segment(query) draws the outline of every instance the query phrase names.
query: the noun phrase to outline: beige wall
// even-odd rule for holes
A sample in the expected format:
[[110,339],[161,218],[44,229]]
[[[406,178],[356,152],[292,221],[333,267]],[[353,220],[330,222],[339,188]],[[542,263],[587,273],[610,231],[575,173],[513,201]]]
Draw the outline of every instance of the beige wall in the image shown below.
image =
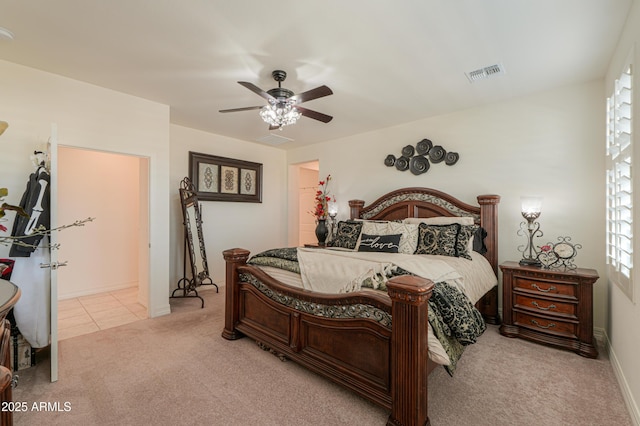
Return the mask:
[[[603,142],[605,133],[603,83],[596,81],[427,119],[378,131],[288,151],[289,164],[315,159],[320,161],[320,177],[331,173],[333,189],[339,202],[339,219],[348,217],[348,200],[356,198],[370,202],[390,190],[403,187],[420,186],[436,188],[455,195],[465,202],[476,203],[476,195],[490,193],[502,196],[499,214],[499,261],[517,260],[522,256],[516,249],[526,241],[516,233],[523,218],[520,213],[520,195],[538,195],[544,197],[542,214],[539,220],[544,236],[539,242],[553,241],[559,236],[571,236],[574,242],[582,244],[576,262],[579,266],[593,268],[604,274],[604,181]],[[461,154],[458,163],[453,166],[433,164],[427,173],[419,176],[384,166],[383,161],[388,154],[398,155],[405,145],[414,145],[423,138],[428,138],[447,149]],[[606,319],[607,294],[605,281],[601,279],[595,286],[594,322],[601,333]]]
[[[150,269],[149,315],[156,316],[169,313],[169,267],[166,261],[169,257],[169,133],[169,107],[146,100],[4,61],[0,61],[0,91],[2,98],[0,105],[0,117],[11,125],[0,139],[0,180],[11,192],[6,202],[19,203],[28,175],[33,169],[30,157],[36,147],[47,142],[51,132],[51,123],[57,123],[58,139],[61,145],[129,154],[149,158],[150,197],[149,202],[152,213],[150,220]],[[0,246],[0,256],[6,256],[8,249]],[[71,266],[78,259],[67,259]]]
[[[610,357],[636,425],[640,425],[640,363],[640,306],[638,302],[640,298],[640,275],[636,270],[633,275],[633,283],[635,295],[635,303],[630,300],[616,285],[605,280],[609,294],[607,336],[610,347]],[[633,71],[634,77],[633,119],[634,135],[633,140],[634,148],[633,159],[635,170],[640,170],[640,150],[637,145],[640,140],[640,107],[640,87],[637,70],[640,65],[640,52],[638,48],[640,41],[640,2],[634,1],[628,19],[607,73],[603,97],[609,96],[613,89],[614,82],[621,72],[624,63],[630,54],[634,67]],[[634,250],[633,263],[640,266],[640,209],[640,180],[637,173],[633,173],[634,198],[633,203],[635,209],[634,214]]]
[[[538,241],[554,240],[557,236],[571,236],[574,242],[583,244],[576,259],[577,266],[597,269],[601,277],[594,287],[594,326],[597,337],[609,345],[610,357],[635,425],[640,425],[640,326],[640,293],[639,274],[634,275],[636,302],[632,302],[614,285],[608,283],[605,266],[605,100],[632,47],[636,70],[640,62],[640,3],[635,3],[605,81],[598,81],[563,88],[377,131],[289,151],[287,160],[290,165],[318,158],[321,166],[320,176],[331,173],[340,206],[339,219],[348,217],[347,200],[357,198],[372,202],[377,196],[396,188],[414,186],[434,187],[455,195],[467,202],[474,203],[476,194],[493,193],[501,195],[499,226],[499,262],[519,259],[518,246],[525,242],[516,233],[522,218],[519,212],[519,196],[538,195],[544,197],[540,223],[545,236]],[[416,143],[423,138],[429,138],[446,149],[460,153],[460,161],[450,168],[442,164],[433,165],[427,173],[420,176],[399,172],[382,164],[386,154],[398,155],[403,146]],[[635,238],[635,264],[639,266],[640,238]],[[635,104],[640,106],[640,88],[636,77]],[[634,108],[634,122],[640,123],[640,108]],[[640,164],[640,148],[634,151],[635,165]],[[635,191],[634,204],[640,207],[640,191]],[[640,221],[635,221],[634,235],[640,235]],[[637,173],[633,185],[640,189],[640,180]],[[636,125],[634,143],[640,138]]]
[[224,283],[224,263],[221,251],[231,248],[238,247],[246,248],[253,253],[275,247],[282,247],[286,246],[287,222],[287,182],[286,153],[282,150],[259,144],[237,140],[176,125],[171,125],[171,170],[170,189],[171,211],[171,248],[170,259],[172,287],[176,287],[178,279],[182,277],[183,259],[183,238],[182,214],[179,203],[178,192],[180,181],[189,174],[188,165],[188,155],[190,151],[254,162],[263,163],[262,203],[201,201],[204,235],[208,264],[212,278],[219,285]]
[[[59,268],[58,298],[62,299],[138,286],[138,245],[140,224],[139,207],[140,200],[139,181],[140,161],[138,157],[112,154],[99,151],[60,147],[58,153],[58,190],[60,202],[58,208],[58,221],[63,224],[71,223],[80,218],[94,217],[95,221],[81,228],[71,228],[59,234],[60,249],[58,260],[75,259],[69,268]],[[148,223],[148,217],[144,217],[142,223]]]

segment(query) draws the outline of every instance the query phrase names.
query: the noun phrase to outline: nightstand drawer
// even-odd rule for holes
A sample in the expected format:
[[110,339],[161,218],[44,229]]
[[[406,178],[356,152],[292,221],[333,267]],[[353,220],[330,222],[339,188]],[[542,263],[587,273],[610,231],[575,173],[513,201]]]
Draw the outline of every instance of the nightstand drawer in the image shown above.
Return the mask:
[[546,333],[564,336],[573,339],[577,338],[578,323],[567,322],[554,319],[548,319],[526,314],[521,312],[514,312],[515,320],[515,325],[526,328],[532,329],[538,331],[543,331]]
[[540,299],[519,294],[514,294],[515,298],[515,302],[514,307],[515,309],[519,308],[533,311],[537,313],[542,313],[550,315],[560,315],[574,319],[577,319],[577,303],[570,303],[553,300]]
[[551,281],[545,281],[538,279],[530,279],[525,277],[515,276],[514,279],[514,290],[520,290],[535,294],[548,295],[557,295],[562,297],[576,299],[577,285],[560,283]]

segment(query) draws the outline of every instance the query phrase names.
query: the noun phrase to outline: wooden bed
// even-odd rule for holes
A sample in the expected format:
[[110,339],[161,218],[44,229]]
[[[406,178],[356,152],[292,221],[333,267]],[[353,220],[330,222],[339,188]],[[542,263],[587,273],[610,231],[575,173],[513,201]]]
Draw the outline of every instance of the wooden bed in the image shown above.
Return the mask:
[[[434,284],[429,280],[414,276],[399,276],[387,282],[388,294],[372,292],[356,292],[338,295],[316,293],[283,284],[256,267],[246,264],[250,253],[245,249],[235,248],[223,252],[226,263],[225,327],[221,335],[230,341],[247,336],[278,355],[286,357],[390,410],[387,425],[429,425],[427,397],[428,373],[438,365],[429,360],[427,347],[428,325],[428,303]],[[442,192],[426,188],[405,188],[388,193],[367,206],[360,200],[350,200],[351,218],[393,220],[411,217],[470,216],[487,231],[485,256],[497,275],[498,209],[500,197],[496,195],[477,196],[478,206],[472,206]],[[476,305],[488,323],[499,323],[496,285]],[[371,315],[392,317],[391,326],[372,320]]]

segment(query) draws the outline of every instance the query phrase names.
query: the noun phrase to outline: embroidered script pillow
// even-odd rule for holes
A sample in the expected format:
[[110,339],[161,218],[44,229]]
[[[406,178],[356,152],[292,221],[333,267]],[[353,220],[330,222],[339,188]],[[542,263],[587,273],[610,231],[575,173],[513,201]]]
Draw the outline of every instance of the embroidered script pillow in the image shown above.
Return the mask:
[[358,251],[363,252],[375,252],[398,253],[400,242],[401,234],[387,235],[374,235],[362,234]]

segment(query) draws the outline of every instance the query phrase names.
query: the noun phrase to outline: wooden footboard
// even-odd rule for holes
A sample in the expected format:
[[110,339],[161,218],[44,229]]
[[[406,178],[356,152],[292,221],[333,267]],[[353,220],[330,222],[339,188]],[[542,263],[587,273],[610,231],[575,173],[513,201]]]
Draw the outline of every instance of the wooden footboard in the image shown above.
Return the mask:
[[247,250],[236,248],[222,252],[226,262],[226,278],[225,325],[222,335],[225,339],[234,340],[246,335],[280,355],[284,356],[390,410],[387,425],[429,425],[427,395],[429,366],[427,341],[428,331],[428,303],[434,284],[429,280],[413,276],[396,277],[387,283],[388,296],[371,292],[357,292],[346,296],[314,293],[285,285],[273,279],[259,269],[245,264],[250,254]]

